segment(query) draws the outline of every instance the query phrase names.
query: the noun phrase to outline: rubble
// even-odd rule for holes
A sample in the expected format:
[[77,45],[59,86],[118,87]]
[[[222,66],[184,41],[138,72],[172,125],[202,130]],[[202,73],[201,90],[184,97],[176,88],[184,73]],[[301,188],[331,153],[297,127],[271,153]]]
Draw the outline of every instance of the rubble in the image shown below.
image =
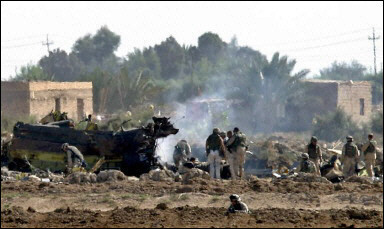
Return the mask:
[[310,183],[314,182],[323,183],[327,183],[331,184],[331,183],[328,179],[324,177],[320,177],[314,174],[306,173],[298,173],[296,177],[295,175],[292,179],[293,181],[298,182],[306,182]]
[[118,181],[122,181],[127,179],[127,177],[121,171],[117,170],[104,170],[106,171],[101,171],[97,176],[97,182],[105,182],[109,181],[111,182]]
[[141,175],[140,177],[140,181],[146,181],[150,180],[155,181],[171,181],[171,182],[175,180],[175,174],[171,171],[166,169],[160,170],[161,169],[157,169],[155,170],[151,170],[149,173]]
[[202,170],[194,168],[193,168],[182,176],[182,183],[185,184],[191,184],[193,179],[200,178],[205,180],[209,180],[211,179],[210,175],[206,172]]

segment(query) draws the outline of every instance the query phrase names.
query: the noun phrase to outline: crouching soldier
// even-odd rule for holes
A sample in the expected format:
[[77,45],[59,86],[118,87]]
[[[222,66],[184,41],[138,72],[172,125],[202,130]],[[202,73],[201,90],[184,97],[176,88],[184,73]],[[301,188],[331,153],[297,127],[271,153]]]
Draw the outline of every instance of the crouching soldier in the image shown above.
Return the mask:
[[310,173],[316,173],[316,166],[313,161],[309,160],[309,155],[307,153],[303,153],[302,155],[302,159],[297,169],[297,172]]
[[80,171],[84,170],[87,166],[86,162],[85,162],[83,154],[74,146],[70,146],[68,143],[64,143],[61,148],[66,154],[67,158],[67,168],[69,173],[76,171],[76,170]]
[[189,144],[188,144],[186,140],[180,140],[175,147],[173,157],[175,165],[178,167],[188,161],[191,155],[191,148]]
[[342,153],[343,173],[344,177],[347,178],[356,174],[355,171],[355,167],[359,160],[360,154],[358,148],[353,142],[353,137],[351,136],[347,136],[347,142],[343,147]]
[[244,203],[241,201],[240,196],[236,194],[233,194],[229,196],[231,203],[230,207],[229,207],[227,212],[230,213],[244,213],[248,214],[249,212],[248,206]]

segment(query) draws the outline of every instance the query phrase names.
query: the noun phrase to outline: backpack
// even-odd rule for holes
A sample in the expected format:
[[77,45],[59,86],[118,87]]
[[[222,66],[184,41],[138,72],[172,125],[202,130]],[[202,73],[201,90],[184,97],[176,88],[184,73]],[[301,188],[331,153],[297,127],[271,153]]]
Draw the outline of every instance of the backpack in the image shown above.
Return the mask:
[[375,146],[371,141],[368,147],[365,151],[364,153],[366,156],[366,154],[375,152],[376,147]]
[[301,169],[300,173],[301,172],[309,173],[310,171],[310,163],[306,160],[307,161],[303,161]]
[[346,144],[345,147],[345,155],[349,157],[355,157],[357,152],[356,151],[356,145],[352,144]]
[[231,148],[235,148],[239,146],[241,146],[245,147],[246,145],[246,136],[242,133],[238,133],[240,134],[237,134],[233,144],[232,144]]

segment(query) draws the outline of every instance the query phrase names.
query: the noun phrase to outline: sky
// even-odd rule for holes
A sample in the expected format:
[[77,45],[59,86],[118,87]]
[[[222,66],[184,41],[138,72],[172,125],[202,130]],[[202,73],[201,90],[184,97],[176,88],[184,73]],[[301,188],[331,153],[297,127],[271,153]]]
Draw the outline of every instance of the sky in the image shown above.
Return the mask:
[[136,48],[142,48],[155,45],[172,35],[180,44],[196,45],[199,36],[208,31],[216,33],[226,42],[230,42],[231,38],[236,36],[240,46],[248,46],[266,55],[270,59],[276,51],[297,61],[295,72],[305,69],[311,70],[310,76],[318,74],[320,69],[330,66],[335,60],[339,62],[356,60],[373,72],[373,40],[368,40],[368,36],[372,36],[372,29],[376,29],[376,36],[380,36],[376,43],[377,61],[378,70],[382,69],[383,57],[383,2],[278,2],[110,2],[13,2],[1,1],[1,80],[7,79],[17,71],[20,67],[29,63],[36,64],[40,58],[47,54],[47,46],[42,45],[48,34],[51,50],[58,48],[70,52],[75,40],[87,34],[94,34],[102,26],[107,25],[110,30],[121,36],[121,44],[115,55],[123,57]]

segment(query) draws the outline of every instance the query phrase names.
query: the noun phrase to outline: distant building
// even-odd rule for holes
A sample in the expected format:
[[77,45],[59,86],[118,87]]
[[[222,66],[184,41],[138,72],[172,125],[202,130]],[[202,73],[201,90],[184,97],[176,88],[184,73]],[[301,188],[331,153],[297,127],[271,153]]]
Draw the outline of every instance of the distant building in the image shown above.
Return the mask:
[[353,120],[359,123],[366,122],[370,120],[372,112],[372,90],[371,83],[367,81],[349,81],[327,80],[318,80],[313,79],[309,80],[304,80],[304,82],[308,87],[309,90],[305,96],[310,100],[308,108],[300,108],[304,110],[295,110],[296,108],[288,105],[285,109],[286,114],[290,116],[290,119],[296,119],[295,124],[302,126],[304,130],[312,125],[311,120],[317,115],[321,115],[334,110],[338,107],[342,108],[348,115],[351,115]]
[[1,81],[1,109],[2,115],[11,116],[34,116],[38,119],[40,119],[52,111],[68,112],[68,117],[76,120],[80,120],[84,118],[86,114],[93,114],[93,105],[92,82],[57,82],[41,81],[37,82],[7,81]]

